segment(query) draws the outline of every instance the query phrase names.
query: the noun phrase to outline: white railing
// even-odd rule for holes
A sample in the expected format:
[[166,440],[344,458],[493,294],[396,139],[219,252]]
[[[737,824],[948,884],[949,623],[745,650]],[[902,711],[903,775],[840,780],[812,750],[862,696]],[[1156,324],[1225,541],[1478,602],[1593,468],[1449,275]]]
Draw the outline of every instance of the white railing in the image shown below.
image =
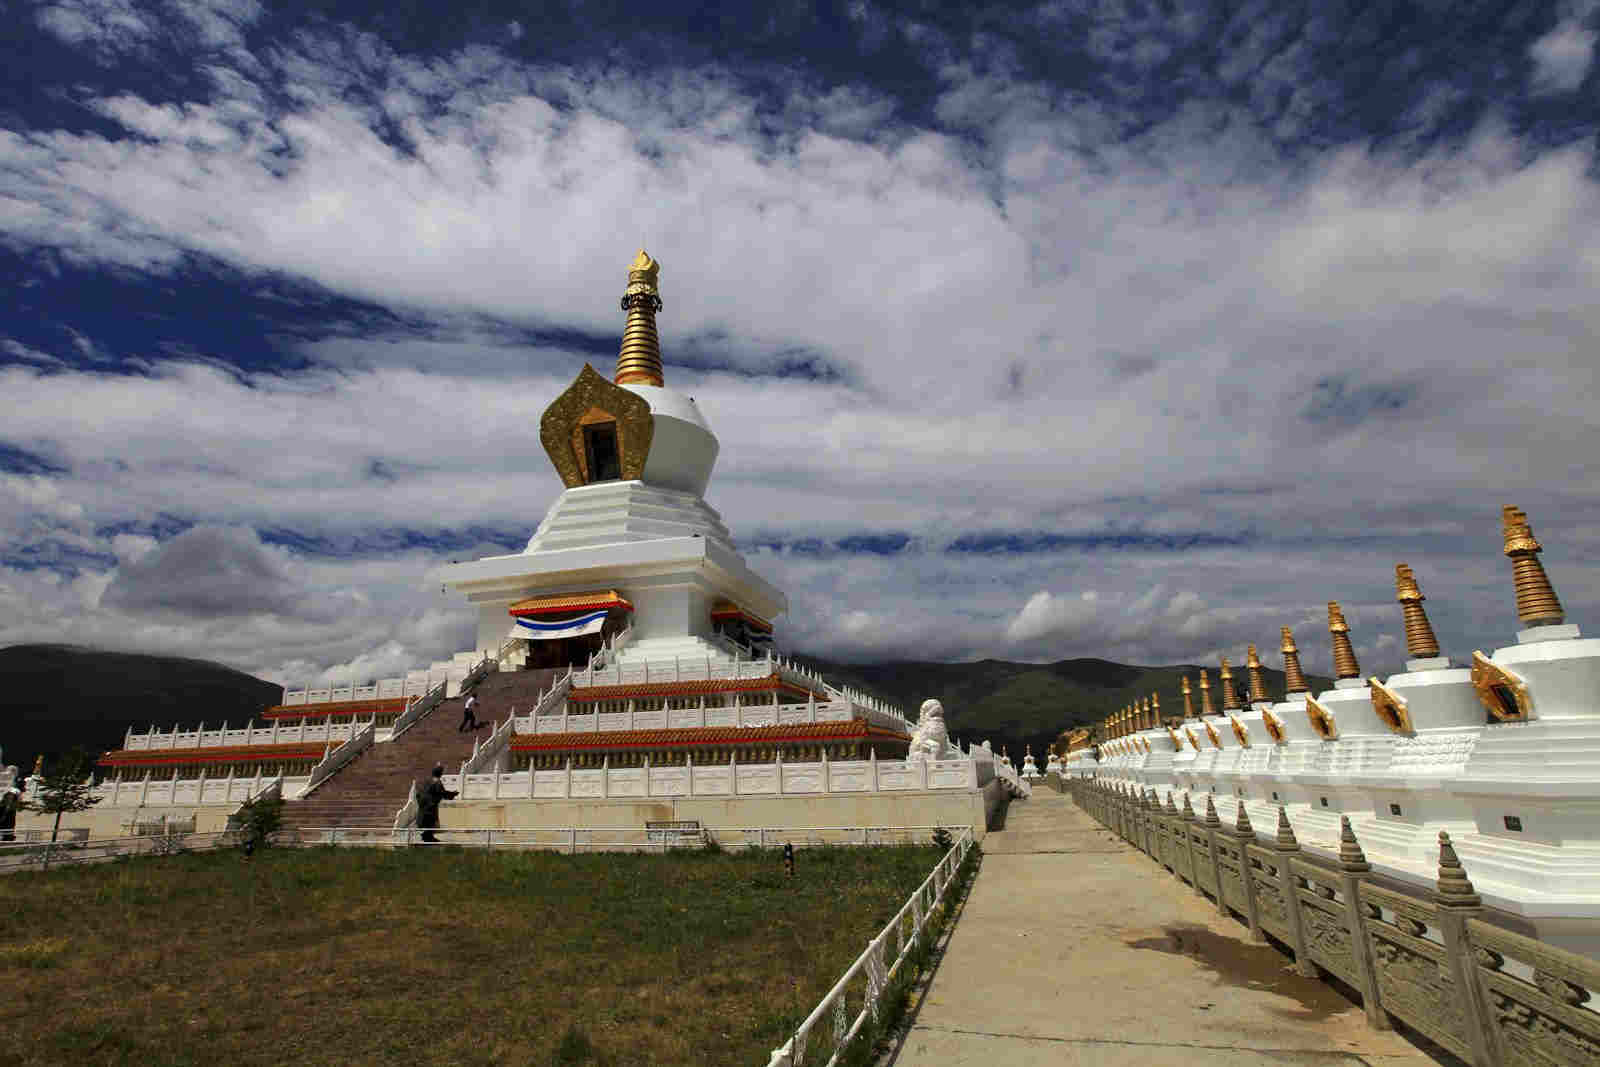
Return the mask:
[[408,677],[401,677],[378,680],[374,685],[356,686],[349,684],[339,687],[285,689],[281,706],[288,707],[326,703],[398,699],[416,694],[419,683],[424,691],[434,686],[431,675],[444,673],[442,671],[412,672],[431,676],[414,681]]
[[311,779],[309,775],[287,776],[257,774],[240,778],[230,771],[227,775],[186,779],[111,781],[94,786],[92,794],[100,799],[101,804],[109,808],[169,807],[235,805],[260,792],[266,783],[281,782],[282,795],[291,799],[299,796]]
[[562,768],[480,773],[475,769],[444,777],[446,787],[459,792],[462,800],[708,796],[799,795],[909,791],[971,790],[979,787],[976,763],[969,759],[934,761],[879,761],[874,757],[864,760],[778,761],[762,763],[714,762],[653,765],[648,762],[636,767],[572,767],[569,760]]
[[[941,905],[973,843],[971,828],[962,826],[951,848],[917,889],[795,1031],[794,1035],[772,1054],[768,1067],[801,1067],[801,1063],[836,1063],[842,1051],[859,1032],[869,1017],[876,1018],[880,1009],[879,999],[892,987],[907,959],[910,950],[919,940],[931,915]],[[851,983],[865,973],[865,989],[860,1010],[853,1019],[849,1016],[846,999]],[[831,1022],[830,1033],[823,1034],[824,1020]],[[892,948],[895,957],[886,967],[886,957]]]
[[393,830],[399,830],[414,825],[419,811],[418,788],[417,780],[413,779],[405,802],[396,814],[393,825]]
[[[874,827],[739,827],[708,829],[699,834],[673,833],[639,827],[623,828],[435,828],[430,832],[438,837],[437,843],[491,849],[539,850],[571,853],[613,851],[661,851],[702,846],[709,837],[727,851],[778,848],[789,842],[799,851],[809,847],[866,847],[926,843],[939,825]],[[273,844],[367,846],[420,845],[422,829],[408,825],[389,828],[303,828],[274,835]],[[945,827],[954,836],[971,832],[969,827]]]
[[443,701],[447,683],[442,680],[439,684],[425,694],[413,698],[393,724],[388,739],[392,741],[433,710]]
[[557,711],[552,707],[517,718],[517,732],[526,734],[578,733],[617,730],[717,727],[753,727],[783,724],[851,721],[854,709],[845,700],[827,703],[787,704],[735,704],[731,706],[611,712],[574,712],[564,709]]
[[125,734],[124,749],[131,751],[166,751],[218,747],[232,747],[252,745],[322,743],[347,740],[376,717],[370,716],[361,722],[331,723],[327,722],[309,723],[303,719],[295,726],[287,726],[275,720],[271,726],[258,727],[248,722],[245,728],[229,729],[226,724],[215,730],[198,729],[186,730],[176,727],[165,733],[153,726],[146,733],[135,733],[130,730]]
[[325,755],[324,759],[313,768],[309,780],[300,795],[303,799],[339,770],[374,743],[376,730],[373,724],[369,723],[358,734]]

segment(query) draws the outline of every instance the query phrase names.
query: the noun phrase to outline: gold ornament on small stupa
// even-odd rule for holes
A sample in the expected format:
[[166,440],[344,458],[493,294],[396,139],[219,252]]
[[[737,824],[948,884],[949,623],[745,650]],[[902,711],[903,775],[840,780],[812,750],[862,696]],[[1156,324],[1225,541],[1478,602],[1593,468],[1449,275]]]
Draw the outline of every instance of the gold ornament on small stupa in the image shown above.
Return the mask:
[[1162,726],[1158,694],[1153,692],[1149,697],[1150,719],[1150,725],[1152,729]]
[[1438,643],[1422,604],[1424,599],[1410,567],[1404,563],[1396,565],[1396,598],[1402,606],[1408,653],[1414,660],[1436,657],[1439,651]]
[[1504,553],[1513,560],[1513,572],[1519,620],[1529,627],[1560,625],[1564,620],[1564,611],[1538,557],[1543,548],[1533,536],[1525,513],[1513,506],[1506,506],[1503,510]]
[[1328,606],[1328,626],[1332,640],[1332,645],[1335,674],[1338,679],[1360,677],[1360,670],[1349,635],[1349,627],[1337,602],[1329,601]]
[[1184,706],[1184,721],[1191,721],[1195,718],[1194,713],[1191,685],[1188,677],[1184,675],[1181,679],[1181,689]]
[[659,264],[641,248],[629,267],[627,288],[621,300],[621,307],[627,314],[614,380],[617,385],[640,384],[660,387],[664,385],[662,362],[655,316],[663,307],[658,290]]
[[1251,705],[1270,701],[1265,684],[1264,671],[1255,646],[1251,643],[1247,648],[1247,665],[1249,696]]
[[1286,694],[1291,694],[1310,691],[1305,680],[1299,660],[1298,651],[1290,628],[1284,625],[1281,629],[1281,642],[1280,651],[1284,659]]
[[1221,657],[1220,683],[1222,690],[1224,712],[1239,709],[1241,706],[1238,700],[1237,693],[1232,683],[1233,677],[1228,657]]
[[1201,712],[1202,716],[1209,716],[1215,714],[1210,688],[1208,674],[1205,669],[1201,669],[1199,683],[1201,694],[1202,707]]

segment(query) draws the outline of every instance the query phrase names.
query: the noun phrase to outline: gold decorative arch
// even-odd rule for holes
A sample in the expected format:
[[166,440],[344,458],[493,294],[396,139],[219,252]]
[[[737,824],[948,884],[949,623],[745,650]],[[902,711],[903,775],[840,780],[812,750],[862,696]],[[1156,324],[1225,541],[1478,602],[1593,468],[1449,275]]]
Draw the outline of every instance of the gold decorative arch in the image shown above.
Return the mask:
[[1286,739],[1285,727],[1282,719],[1270,710],[1263,710],[1263,723],[1266,730],[1276,744],[1283,744]]
[[540,426],[541,443],[564,483],[569,488],[589,484],[589,478],[582,434],[583,426],[599,421],[614,420],[616,426],[621,478],[626,481],[641,478],[652,440],[654,425],[648,402],[636,394],[613,383],[586,364],[573,383],[547,407],[542,416]]
[[1318,736],[1325,740],[1332,740],[1338,737],[1337,725],[1333,713],[1308,693],[1306,703],[1307,716],[1311,727]]
[[1408,707],[1405,699],[1385,686],[1375,677],[1370,677],[1369,682],[1373,707],[1375,712],[1382,722],[1393,732],[1400,734],[1409,734],[1415,732],[1409,716]]
[[1230,716],[1230,720],[1232,731],[1238,742],[1241,748],[1249,748],[1251,745],[1248,732],[1240,720],[1236,717]]
[[1498,721],[1524,721],[1531,718],[1533,710],[1532,698],[1525,680],[1515,673],[1495,663],[1480,651],[1474,651],[1471,672],[1471,681],[1479,700],[1491,715]]
[[1210,742],[1214,748],[1221,749],[1222,745],[1218,733],[1210,722],[1203,722],[1204,729]]

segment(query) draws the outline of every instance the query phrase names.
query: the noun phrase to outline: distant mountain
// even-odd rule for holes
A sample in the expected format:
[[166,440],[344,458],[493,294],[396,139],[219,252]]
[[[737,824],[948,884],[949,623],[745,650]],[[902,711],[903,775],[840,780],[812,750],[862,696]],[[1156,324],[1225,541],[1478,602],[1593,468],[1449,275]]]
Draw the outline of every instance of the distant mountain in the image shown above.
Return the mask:
[[127,728],[139,730],[177,725],[241,723],[282,700],[282,687],[214,662],[176,657],[109,652],[65,645],[18,645],[0,649],[0,758],[28,773],[39,753],[48,759],[79,744],[93,753],[121,747]]
[[[1141,667],[1088,658],[1036,664],[989,660],[968,663],[894,662],[870,664],[838,663],[800,654],[793,658],[819,671],[832,684],[849,684],[899,706],[913,721],[923,700],[936,697],[943,704],[950,732],[964,743],[988,740],[997,753],[1004,745],[1020,770],[1025,746],[1030,744],[1042,770],[1045,752],[1065,729],[1092,724],[1153,692],[1158,694],[1163,716],[1182,715],[1181,677],[1197,678],[1200,665]],[[1264,671],[1268,692],[1281,699],[1285,680],[1281,670]],[[1307,683],[1317,690],[1332,688],[1332,679],[1308,674]],[[1248,676],[1242,666],[1236,668],[1235,684],[1243,695]],[[1215,688],[1218,668],[1212,665],[1206,667]],[[1221,707],[1220,690],[1213,688],[1217,709]],[[1198,689],[1193,696],[1197,712],[1200,705]]]

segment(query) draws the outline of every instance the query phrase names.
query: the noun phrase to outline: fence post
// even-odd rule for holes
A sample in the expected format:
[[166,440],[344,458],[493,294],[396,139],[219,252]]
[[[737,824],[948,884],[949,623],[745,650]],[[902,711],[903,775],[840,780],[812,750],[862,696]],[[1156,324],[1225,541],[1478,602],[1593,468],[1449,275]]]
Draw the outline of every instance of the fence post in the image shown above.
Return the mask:
[[1348,816],[1341,816],[1339,867],[1347,921],[1350,928],[1352,955],[1358,974],[1359,984],[1369,1025],[1381,1030],[1390,1029],[1389,1019],[1379,1001],[1375,964],[1366,922],[1366,910],[1361,898],[1362,876],[1370,871],[1370,865],[1366,860],[1352,829]]
[[1245,897],[1250,939],[1258,943],[1265,941],[1260,924],[1255,882],[1252,873],[1252,859],[1249,849],[1255,841],[1255,835],[1242,799],[1238,803],[1234,833],[1239,854],[1240,871]]
[[1221,822],[1214,806],[1212,795],[1208,793],[1205,813],[1203,821],[1208,847],[1208,857],[1212,873],[1212,882],[1215,894],[1215,902],[1219,913],[1226,917],[1227,910],[1222,889],[1221,873],[1218,858],[1217,836],[1221,829]]
[[1478,980],[1476,962],[1467,923],[1482,912],[1482,903],[1455,853],[1447,832],[1439,831],[1440,854],[1437,881],[1434,896],[1437,907],[1436,916],[1444,942],[1452,981],[1461,994],[1473,1062],[1483,1067],[1501,1063],[1504,1057],[1482,985]]
[[1304,977],[1315,978],[1319,976],[1317,966],[1310,960],[1298,890],[1298,879],[1291,867],[1292,857],[1301,850],[1286,814],[1286,807],[1279,805],[1277,832],[1273,847],[1279,862],[1280,889],[1284,903],[1287,923],[1295,957],[1294,971]]

